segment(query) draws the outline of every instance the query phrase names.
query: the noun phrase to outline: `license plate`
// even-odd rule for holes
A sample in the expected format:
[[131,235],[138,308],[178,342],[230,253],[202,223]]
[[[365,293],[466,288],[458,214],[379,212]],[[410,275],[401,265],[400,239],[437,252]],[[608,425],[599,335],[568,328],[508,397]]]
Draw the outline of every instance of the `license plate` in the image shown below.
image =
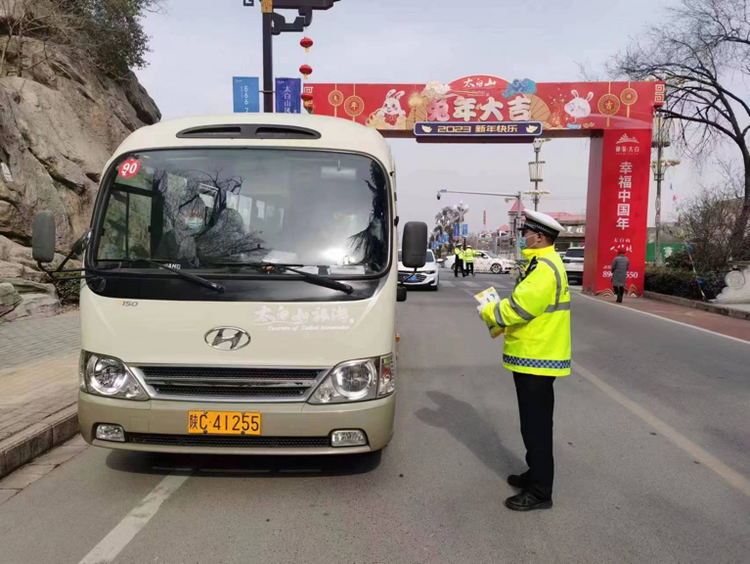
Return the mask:
[[261,421],[262,417],[260,413],[246,412],[211,411],[188,411],[188,434],[195,434],[251,435],[261,435]]
[[418,279],[416,275],[413,275],[406,281],[411,282],[416,282]]

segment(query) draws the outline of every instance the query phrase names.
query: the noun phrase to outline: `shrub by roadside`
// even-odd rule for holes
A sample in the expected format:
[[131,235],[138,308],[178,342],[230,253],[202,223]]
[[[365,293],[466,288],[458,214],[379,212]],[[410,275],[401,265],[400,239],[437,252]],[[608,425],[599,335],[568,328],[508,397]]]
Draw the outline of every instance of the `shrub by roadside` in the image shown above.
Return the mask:
[[721,291],[724,286],[724,273],[715,272],[711,273],[698,273],[698,282],[692,271],[666,267],[646,266],[644,289],[653,292],[696,300],[703,300],[699,284],[708,299],[714,299]]
[[[64,307],[77,306],[79,303],[79,298],[81,282],[79,279],[67,282],[61,282],[55,285],[60,302]],[[56,275],[61,279],[77,276],[80,273],[72,273],[68,274],[63,273]]]

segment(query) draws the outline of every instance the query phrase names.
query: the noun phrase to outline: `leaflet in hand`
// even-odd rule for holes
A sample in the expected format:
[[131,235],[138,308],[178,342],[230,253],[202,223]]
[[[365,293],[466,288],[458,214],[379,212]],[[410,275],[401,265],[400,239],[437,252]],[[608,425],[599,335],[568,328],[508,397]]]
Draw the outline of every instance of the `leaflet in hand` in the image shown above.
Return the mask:
[[475,299],[479,302],[480,305],[485,305],[489,303],[496,303],[500,301],[499,295],[498,294],[494,287],[491,287],[475,295]]
[[[475,295],[475,298],[479,303],[481,307],[487,304],[494,304],[500,302],[500,298],[494,287],[491,287]],[[503,329],[499,327],[490,328],[490,334],[493,339],[499,337],[503,333]]]

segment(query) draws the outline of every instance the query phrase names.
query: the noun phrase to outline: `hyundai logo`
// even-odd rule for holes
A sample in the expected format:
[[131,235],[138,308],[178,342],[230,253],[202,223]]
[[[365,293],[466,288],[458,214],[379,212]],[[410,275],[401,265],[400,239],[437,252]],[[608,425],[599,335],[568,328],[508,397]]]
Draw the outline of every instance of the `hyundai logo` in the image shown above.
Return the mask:
[[250,344],[251,339],[249,334],[242,329],[233,327],[217,327],[207,332],[204,338],[207,344],[212,348],[223,351],[233,351],[241,349]]

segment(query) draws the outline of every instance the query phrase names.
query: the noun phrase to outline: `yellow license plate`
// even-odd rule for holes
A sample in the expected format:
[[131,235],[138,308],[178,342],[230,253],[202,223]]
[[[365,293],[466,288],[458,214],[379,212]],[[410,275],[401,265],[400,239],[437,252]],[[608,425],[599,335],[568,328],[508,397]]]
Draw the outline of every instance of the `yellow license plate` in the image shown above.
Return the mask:
[[212,434],[235,435],[261,435],[261,413],[243,412],[207,411],[188,411],[188,433],[193,434]]

